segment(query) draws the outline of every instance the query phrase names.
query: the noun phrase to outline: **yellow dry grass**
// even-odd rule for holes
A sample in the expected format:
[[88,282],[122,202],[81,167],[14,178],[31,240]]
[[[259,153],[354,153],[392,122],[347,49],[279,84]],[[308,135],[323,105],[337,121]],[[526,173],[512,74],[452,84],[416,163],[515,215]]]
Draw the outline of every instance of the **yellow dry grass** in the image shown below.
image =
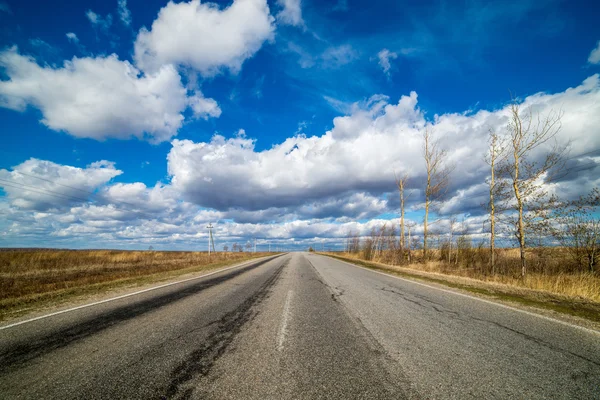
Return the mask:
[[261,256],[268,253],[214,253],[209,257],[206,252],[123,251],[111,250],[0,250],[0,320],[24,306],[30,307],[60,298],[75,296],[84,293],[88,294],[116,286],[139,282],[146,282],[183,273],[207,270]]
[[[413,270],[442,275],[467,278],[482,282],[532,290],[563,296],[576,300],[582,300],[600,303],[600,275],[587,272],[564,272],[554,264],[560,264],[561,249],[554,249],[549,256],[538,259],[535,254],[527,254],[530,258],[531,270],[523,279],[520,275],[519,260],[520,254],[518,249],[501,249],[500,253],[503,264],[499,266],[501,273],[492,274],[488,271],[487,266],[475,265],[466,268],[462,263],[456,264],[439,261],[430,261],[426,263],[412,263],[401,267]],[[360,260],[360,253],[356,254],[342,253],[344,257]],[[543,264],[544,258],[553,258],[552,265],[547,267]],[[432,258],[436,259],[438,255],[433,251]],[[381,260],[376,259],[372,261],[386,263]],[[398,267],[389,265],[393,270]]]

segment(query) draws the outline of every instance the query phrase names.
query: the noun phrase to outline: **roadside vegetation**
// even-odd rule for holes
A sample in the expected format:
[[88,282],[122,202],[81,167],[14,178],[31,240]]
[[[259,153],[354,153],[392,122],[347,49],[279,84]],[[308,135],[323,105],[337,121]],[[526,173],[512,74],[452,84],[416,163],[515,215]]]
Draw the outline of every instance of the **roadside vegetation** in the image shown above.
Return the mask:
[[[345,251],[333,255],[366,262],[368,266],[392,270],[436,275],[448,283],[451,276],[496,285],[494,292],[514,293],[514,289],[529,290],[560,297],[546,300],[582,302],[600,304],[600,273],[597,266],[600,259],[600,191],[595,188],[577,198],[556,191],[555,183],[566,176],[583,170],[581,166],[566,168],[567,160],[581,156],[569,157],[569,144],[559,144],[555,137],[561,128],[562,113],[552,111],[546,115],[536,115],[531,109],[523,110],[515,100],[509,111],[509,121],[505,131],[489,133],[489,146],[486,154],[478,155],[488,164],[488,178],[481,184],[486,190],[471,197],[488,197],[479,210],[470,210],[469,214],[448,212],[446,193],[451,184],[450,177],[454,166],[432,130],[424,128],[422,136],[422,152],[426,175],[414,179],[407,170],[395,177],[400,200],[399,223],[390,222],[374,227],[366,234],[351,231],[347,233]],[[421,195],[422,201],[415,207],[424,211],[423,225],[405,219],[405,201],[412,195]],[[431,222],[432,211],[438,219]]]
[[220,267],[267,255],[272,253],[226,252],[213,253],[209,256],[207,252],[87,250],[9,250],[0,251],[0,320],[20,315],[51,303],[55,305],[78,296],[92,295],[119,287],[139,285],[158,281],[188,273],[206,271]]

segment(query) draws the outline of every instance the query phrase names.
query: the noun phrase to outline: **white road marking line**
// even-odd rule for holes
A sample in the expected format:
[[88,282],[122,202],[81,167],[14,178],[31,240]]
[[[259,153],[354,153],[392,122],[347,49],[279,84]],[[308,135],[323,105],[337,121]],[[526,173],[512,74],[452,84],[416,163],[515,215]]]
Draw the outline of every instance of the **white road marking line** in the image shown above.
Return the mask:
[[488,304],[533,316],[570,327],[585,331],[585,332],[600,336],[600,331],[595,330],[584,327],[536,313],[524,310],[474,296],[454,291],[433,286],[413,280],[377,271],[334,258],[328,257],[332,259],[351,266],[357,268],[389,277],[401,280],[414,284],[441,291],[447,293],[480,301]]
[[255,259],[247,262],[222,269],[203,275],[157,286],[131,293],[95,302],[48,314],[29,319],[4,326],[0,326],[0,330],[3,330],[42,319],[69,312],[105,303],[129,297],[166,287],[183,283],[203,278],[235,268],[240,268],[254,261],[259,261]]
[[278,335],[278,341],[277,350],[282,352],[285,339],[287,333],[287,328],[288,322],[290,315],[290,309],[291,299],[293,295],[292,290],[289,290],[287,294],[285,303],[284,307],[282,320],[280,328]]

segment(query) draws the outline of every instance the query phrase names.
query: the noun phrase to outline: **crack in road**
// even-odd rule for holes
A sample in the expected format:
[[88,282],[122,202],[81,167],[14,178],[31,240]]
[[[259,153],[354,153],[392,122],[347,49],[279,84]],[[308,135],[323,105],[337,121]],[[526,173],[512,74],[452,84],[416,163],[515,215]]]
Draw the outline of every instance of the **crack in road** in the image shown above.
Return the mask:
[[470,317],[470,319],[486,323],[492,324],[521,336],[522,337],[537,344],[541,345],[554,351],[573,356],[581,359],[597,366],[600,366],[600,363],[581,355],[572,352],[566,349],[561,348],[554,345],[541,339],[504,325],[497,322],[479,318],[475,317]]
[[[334,302],[338,302],[339,298],[340,297],[345,293],[344,289],[340,289],[339,287],[333,287],[328,284],[321,279],[317,278],[311,278],[308,280],[313,280],[318,282],[329,289],[332,293],[331,294],[331,298]],[[305,258],[305,259],[312,268],[318,273],[316,269],[313,264],[309,260]]]
[[253,319],[259,313],[253,310],[269,295],[271,287],[275,284],[287,262],[280,266],[276,272],[250,297],[234,310],[226,314],[218,320],[217,327],[206,339],[200,347],[194,351],[171,372],[171,381],[161,397],[163,399],[190,399],[197,386],[192,383],[195,378],[207,376],[216,362],[227,350],[229,346],[245,324]]
[[[430,308],[439,313],[449,314],[455,317],[460,317],[459,313],[455,311],[447,309],[439,303],[432,301],[422,296],[414,295],[413,296],[422,300],[422,301],[415,300],[410,298],[405,294],[382,286],[379,290],[395,294],[402,298],[404,300],[417,305],[424,308]],[[427,303],[429,304],[424,304],[423,302]]]

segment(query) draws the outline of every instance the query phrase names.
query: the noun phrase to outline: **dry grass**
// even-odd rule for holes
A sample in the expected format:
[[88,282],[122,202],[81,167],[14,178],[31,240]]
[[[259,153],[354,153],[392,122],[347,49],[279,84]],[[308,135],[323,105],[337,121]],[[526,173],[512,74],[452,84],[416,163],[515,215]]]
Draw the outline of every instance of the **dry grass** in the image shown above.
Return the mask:
[[[439,254],[433,252],[431,257],[438,261],[420,262],[401,266],[409,269],[451,276],[463,277],[485,282],[506,285],[513,287],[529,289],[563,296],[577,300],[583,300],[600,303],[600,275],[587,272],[576,272],[564,267],[563,249],[530,250],[528,256],[529,272],[524,279],[520,277],[519,249],[499,249],[499,255],[498,272],[494,274],[490,273],[486,260],[479,262],[475,260],[469,263],[461,262],[455,264],[439,260]],[[349,254],[344,252],[342,256],[360,260],[360,253]],[[392,264],[384,256],[371,261]],[[417,252],[416,257],[420,256]]]
[[81,294],[87,294],[128,284],[141,283],[158,280],[183,273],[207,270],[261,256],[267,253],[213,253],[210,257],[204,252],[123,251],[105,250],[0,250],[0,321],[8,316],[17,314],[25,308],[29,309],[59,299],[69,298]]
[[583,318],[591,322],[594,329],[600,329],[600,278],[596,275],[585,273],[547,275],[539,273],[531,273],[524,279],[513,276],[497,274],[484,274],[473,269],[460,268],[452,269],[445,262],[433,262],[413,264],[400,266],[371,261],[364,261],[358,254],[338,253],[323,253],[333,257],[347,260],[362,266],[407,278],[421,280],[456,288],[486,297],[509,302]]

